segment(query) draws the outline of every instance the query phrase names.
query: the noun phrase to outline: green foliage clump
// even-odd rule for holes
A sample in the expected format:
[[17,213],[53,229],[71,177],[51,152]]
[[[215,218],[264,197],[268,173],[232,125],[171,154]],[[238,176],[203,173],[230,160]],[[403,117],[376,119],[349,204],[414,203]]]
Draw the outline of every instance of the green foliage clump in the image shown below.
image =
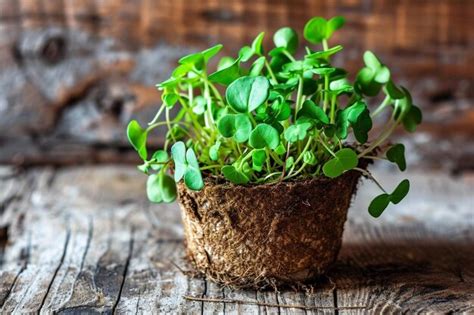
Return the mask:
[[[370,173],[358,167],[360,159],[380,159],[380,150],[397,126],[401,125],[411,133],[421,121],[421,110],[413,104],[409,91],[393,82],[389,69],[370,51],[365,52],[363,58],[365,65],[358,73],[354,82],[349,81],[347,71],[331,64],[331,58],[344,48],[339,45],[330,47],[328,41],[336,30],[344,26],[345,18],[335,17],[330,20],[315,16],[304,27],[304,38],[313,45],[306,47],[304,56],[300,59],[296,58],[300,40],[296,31],[286,26],[273,35],[274,48],[266,52],[263,46],[264,33],[260,33],[250,45],[241,48],[236,58],[222,57],[215,72],[210,71],[209,62],[222,49],[220,45],[183,57],[169,79],[156,86],[162,93],[163,103],[153,121],[144,129],[135,121],[131,121],[127,129],[129,140],[144,163],[138,168],[149,176],[147,191],[149,199],[154,202],[172,202],[176,197],[176,182],[183,180],[188,189],[197,190],[204,188],[203,174],[221,176],[235,184],[264,184],[320,176],[334,178],[350,170],[356,170],[373,179]],[[369,206],[369,213],[377,218],[390,202],[396,204],[408,193],[409,183],[404,179],[390,195],[379,185],[384,193],[376,197]],[[164,149],[149,155],[146,145],[147,136],[152,129],[164,125],[168,127]],[[384,158],[396,164],[402,172],[406,167],[403,144],[396,144],[386,149]],[[389,117],[377,135],[372,135],[373,118],[384,111],[390,111]],[[368,99],[383,93],[385,97],[379,106],[372,112],[368,105]],[[170,111],[176,107],[178,113],[170,119]],[[163,113],[167,116],[164,121],[157,122]],[[314,44],[323,46],[318,51]],[[171,157],[167,152],[171,144]]]

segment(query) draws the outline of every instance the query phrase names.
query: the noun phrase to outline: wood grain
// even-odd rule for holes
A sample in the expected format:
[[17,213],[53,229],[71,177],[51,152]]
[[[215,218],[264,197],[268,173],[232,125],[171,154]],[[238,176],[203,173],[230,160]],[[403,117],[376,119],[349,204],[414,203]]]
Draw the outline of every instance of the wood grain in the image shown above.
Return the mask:
[[[0,4],[0,149],[0,162],[24,165],[89,163],[100,162],[133,162],[124,132],[128,120],[135,118],[144,123],[151,120],[161,100],[153,85],[166,79],[182,55],[219,43],[225,46],[222,55],[235,55],[238,48],[249,43],[261,31],[266,31],[265,46],[270,47],[273,32],[283,26],[291,26],[301,31],[306,20],[317,15],[325,16],[344,15],[347,19],[347,26],[335,35],[334,42],[341,43],[345,49],[335,63],[348,69],[353,77],[362,64],[362,54],[367,48],[377,53],[390,68],[396,81],[411,89],[416,103],[424,110],[424,123],[420,128],[421,133],[415,137],[401,137],[417,154],[416,162],[459,172],[474,169],[474,88],[474,34],[468,26],[474,15],[474,2],[470,0],[429,1],[425,0],[323,0],[274,1],[260,0],[219,1],[209,0],[194,1],[191,5],[185,1],[117,0],[37,1],[2,0]],[[154,147],[162,144],[162,134],[152,138]]]
[[[412,190],[406,202],[391,208],[377,221],[366,214],[367,199],[377,193],[374,185],[364,182],[351,208],[339,260],[331,271],[305,290],[295,291],[291,290],[255,292],[250,290],[233,291],[187,273],[192,267],[185,261],[182,240],[183,235],[177,205],[148,205],[143,191],[144,179],[133,167],[113,166],[40,168],[21,171],[8,167],[0,167],[0,227],[8,227],[8,240],[0,255],[0,312],[76,313],[81,312],[150,313],[233,314],[281,313],[292,314],[339,313],[458,313],[474,311],[474,242],[472,209],[474,181],[467,175],[453,178],[439,172],[412,172],[408,176],[412,182]],[[374,173],[387,186],[401,177],[387,170],[375,168]]]

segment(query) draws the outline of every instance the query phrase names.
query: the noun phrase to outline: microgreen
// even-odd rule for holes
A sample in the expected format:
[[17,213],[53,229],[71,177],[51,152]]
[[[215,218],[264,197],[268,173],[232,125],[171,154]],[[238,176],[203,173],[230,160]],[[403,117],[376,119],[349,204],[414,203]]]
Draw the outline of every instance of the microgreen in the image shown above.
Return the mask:
[[385,193],[378,196],[374,198],[369,206],[369,213],[374,217],[379,217],[389,204],[390,203],[394,204],[398,204],[407,194],[409,190],[410,186],[410,182],[406,179],[399,183],[399,184],[391,194]]
[[[222,177],[237,185],[254,185],[322,176],[335,178],[349,171],[358,171],[375,180],[360,164],[364,159],[385,159],[396,164],[401,171],[406,170],[405,149],[402,144],[395,144],[383,153],[390,136],[400,124],[409,132],[413,132],[422,120],[421,111],[414,103],[408,90],[396,83],[388,67],[372,51],[365,52],[354,82],[347,71],[332,64],[330,60],[344,49],[341,45],[330,45],[331,36],[344,25],[345,21],[341,16],[328,19],[316,16],[305,25],[302,37],[292,28],[284,27],[273,33],[274,48],[264,48],[264,33],[258,34],[253,41],[239,50],[237,54],[221,58],[216,69],[211,69],[212,60],[223,49],[222,44],[181,57],[170,78],[156,85],[161,92],[162,105],[146,129],[133,119],[127,127],[128,139],[143,161],[137,168],[148,175],[147,194],[152,202],[172,202],[176,197],[176,182],[183,181],[186,187],[192,190],[201,190],[205,184],[203,178],[213,175]],[[374,199],[369,207],[369,213],[377,218],[390,203],[397,204],[409,191],[409,181],[402,181],[391,194],[385,192]],[[160,126],[167,126],[164,148],[150,155],[146,143],[151,131]],[[390,112],[380,129],[373,131],[373,125],[384,111]],[[297,58],[296,54],[302,52],[300,38],[304,38],[308,45],[302,58]],[[383,101],[377,106],[372,97],[384,94]]]

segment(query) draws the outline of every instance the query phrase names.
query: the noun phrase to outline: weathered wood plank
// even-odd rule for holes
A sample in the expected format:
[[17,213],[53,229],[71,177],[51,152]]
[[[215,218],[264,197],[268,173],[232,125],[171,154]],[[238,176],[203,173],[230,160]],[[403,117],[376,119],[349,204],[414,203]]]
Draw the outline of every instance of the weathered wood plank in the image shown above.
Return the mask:
[[[3,207],[0,221],[9,223],[8,239],[0,267],[0,309],[5,312],[42,312],[75,313],[79,312],[154,313],[229,313],[312,314],[317,313],[444,312],[471,312],[474,304],[474,235],[472,211],[474,183],[469,175],[454,179],[439,173],[411,173],[412,193],[404,204],[390,209],[376,222],[366,214],[366,200],[378,192],[371,184],[363,184],[350,212],[340,259],[329,273],[313,285],[313,290],[294,292],[290,290],[256,292],[252,290],[234,291],[205,280],[188,276],[179,271],[191,268],[184,258],[179,212],[176,205],[148,206],[143,192],[144,178],[132,168],[110,166],[36,170],[17,173],[3,169],[0,173],[0,195]],[[375,169],[374,174],[388,186],[401,177],[385,170]],[[186,296],[218,300],[212,301],[188,300]],[[18,198],[11,202],[4,202],[16,194]]]

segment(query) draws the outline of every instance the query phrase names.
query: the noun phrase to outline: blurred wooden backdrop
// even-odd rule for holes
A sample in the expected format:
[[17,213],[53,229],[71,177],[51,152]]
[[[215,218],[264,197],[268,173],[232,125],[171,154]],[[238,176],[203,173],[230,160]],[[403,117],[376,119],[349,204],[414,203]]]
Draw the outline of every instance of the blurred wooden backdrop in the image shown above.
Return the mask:
[[[225,44],[225,53],[231,54],[242,45],[248,43],[262,30],[267,32],[267,46],[274,31],[282,26],[290,25],[300,32],[308,18],[318,15],[329,17],[340,14],[347,18],[347,26],[338,32],[333,41],[344,44],[345,50],[336,62],[355,72],[362,64],[361,55],[365,49],[374,50],[392,69],[396,79],[412,89],[416,102],[424,109],[425,121],[417,135],[403,141],[416,152],[410,155],[410,159],[455,171],[472,170],[474,166],[474,36],[471,23],[474,19],[474,0],[292,0],[251,0],[229,1],[207,0],[192,1],[178,0],[0,0],[0,162],[29,164],[99,162],[126,162],[137,161],[124,139],[124,129],[130,118],[135,117],[144,122],[150,120],[160,100],[153,84],[167,78],[180,55],[217,43]],[[153,142],[159,145],[158,137]]]

